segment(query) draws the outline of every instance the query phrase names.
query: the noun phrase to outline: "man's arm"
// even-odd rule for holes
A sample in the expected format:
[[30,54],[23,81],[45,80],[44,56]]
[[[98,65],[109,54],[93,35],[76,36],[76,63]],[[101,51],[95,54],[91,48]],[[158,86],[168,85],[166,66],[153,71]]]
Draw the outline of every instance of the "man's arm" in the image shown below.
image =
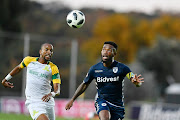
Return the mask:
[[60,84],[59,83],[55,83],[53,84],[54,90],[54,91],[48,94],[43,96],[42,99],[44,102],[48,102],[51,98],[51,96],[54,97],[60,94]]
[[58,95],[60,95],[60,84],[59,83],[55,83],[53,84],[54,90],[55,91],[51,92],[51,95],[54,97]]
[[11,78],[20,72],[23,68],[20,67],[20,65],[16,66],[6,77],[2,80],[2,84],[4,87],[13,88],[14,87],[12,83],[8,82]]
[[82,82],[77,89],[74,94],[70,101],[66,104],[65,109],[68,110],[73,106],[73,102],[75,101],[78,96],[79,96],[86,90],[90,83],[86,83]]

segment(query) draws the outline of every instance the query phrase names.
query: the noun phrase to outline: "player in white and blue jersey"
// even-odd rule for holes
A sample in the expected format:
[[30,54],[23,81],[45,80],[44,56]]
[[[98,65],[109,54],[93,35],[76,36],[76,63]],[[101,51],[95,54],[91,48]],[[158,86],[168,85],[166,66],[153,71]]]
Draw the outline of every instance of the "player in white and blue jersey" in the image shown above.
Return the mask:
[[65,108],[67,110],[71,108],[76,98],[84,92],[92,81],[94,79],[96,80],[96,84],[98,95],[97,99],[95,100],[95,104],[96,110],[98,115],[101,120],[122,120],[124,117],[125,112],[124,111],[124,105],[123,98],[124,98],[123,94],[124,78],[126,77],[131,80],[131,82],[135,84],[136,86],[140,86],[142,83],[144,78],[141,78],[141,75],[139,75],[133,74],[131,70],[125,65],[121,63],[114,60],[114,56],[116,55],[117,47],[117,45],[113,42],[105,42],[102,49],[101,53],[102,57],[102,62],[100,62],[90,68],[85,78],[81,84],[77,89],[71,100],[68,102]]

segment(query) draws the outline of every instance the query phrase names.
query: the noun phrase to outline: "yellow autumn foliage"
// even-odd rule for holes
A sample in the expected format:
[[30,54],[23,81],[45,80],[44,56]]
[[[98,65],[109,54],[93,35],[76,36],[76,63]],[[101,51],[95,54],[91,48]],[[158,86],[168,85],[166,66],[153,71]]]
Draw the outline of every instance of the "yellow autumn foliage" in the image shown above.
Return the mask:
[[117,54],[115,58],[117,60],[124,63],[129,63],[133,61],[135,59],[137,51],[142,47],[151,47],[156,41],[157,34],[158,35],[160,35],[168,37],[174,37],[178,39],[180,39],[180,19],[178,18],[174,18],[170,16],[164,16],[164,15],[150,21],[151,20],[145,19],[140,19],[137,21],[133,21],[133,19],[126,15],[118,14],[113,14],[103,19],[99,19],[96,23],[93,30],[93,34],[92,38],[91,38],[82,44],[82,50],[86,55],[87,59],[88,57],[88,62],[95,63],[98,58],[100,58],[100,54],[102,46],[105,41],[113,41],[118,44],[118,49]]

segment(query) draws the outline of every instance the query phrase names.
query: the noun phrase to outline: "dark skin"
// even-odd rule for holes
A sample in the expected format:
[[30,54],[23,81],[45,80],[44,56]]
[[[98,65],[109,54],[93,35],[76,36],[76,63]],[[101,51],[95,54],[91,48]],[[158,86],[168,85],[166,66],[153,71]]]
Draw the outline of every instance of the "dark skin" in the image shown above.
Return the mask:
[[[104,66],[106,67],[110,67],[114,60],[114,58],[116,54],[116,49],[114,48],[115,47],[109,44],[104,44],[104,45],[101,52],[102,61]],[[86,90],[90,83],[87,84],[87,83],[82,82],[77,89],[74,94],[70,101],[66,104],[65,109],[68,110],[73,106],[73,102],[75,101],[78,96],[79,96]],[[107,110],[102,110],[101,112],[100,110],[99,116],[100,120],[109,120],[110,118],[110,112]],[[145,78],[141,78],[141,75],[138,75],[138,77],[135,73],[134,77],[133,77],[130,79],[132,83],[135,83],[133,84],[138,85],[140,83],[144,82],[143,79]]]
[[[38,62],[42,63],[43,64],[47,64],[48,62],[51,58],[53,54],[53,46],[50,44],[46,43],[42,45],[41,48],[39,52],[40,56],[38,60]],[[12,76],[14,76],[20,72],[23,68],[20,67],[20,65],[16,66],[9,74]],[[6,79],[3,79],[2,81],[2,85],[6,88],[12,88],[14,87],[13,83],[8,82]],[[54,83],[53,85],[55,94],[58,95],[60,94],[60,84],[58,83]],[[48,94],[42,97],[42,101],[47,102],[49,101],[52,95],[51,93]],[[41,114],[37,119],[38,120],[49,120],[47,116],[45,114]]]

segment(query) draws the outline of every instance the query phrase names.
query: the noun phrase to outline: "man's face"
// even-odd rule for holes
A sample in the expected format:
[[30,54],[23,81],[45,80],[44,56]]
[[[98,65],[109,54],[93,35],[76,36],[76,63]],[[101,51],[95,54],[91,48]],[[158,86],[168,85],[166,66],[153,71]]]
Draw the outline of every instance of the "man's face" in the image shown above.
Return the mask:
[[112,59],[115,55],[115,49],[112,45],[108,44],[104,44],[104,45],[101,52],[102,58],[102,60],[103,62],[112,61]]
[[44,58],[46,61],[49,61],[51,58],[53,54],[53,46],[50,44],[44,44],[41,49],[40,52],[40,57]]

